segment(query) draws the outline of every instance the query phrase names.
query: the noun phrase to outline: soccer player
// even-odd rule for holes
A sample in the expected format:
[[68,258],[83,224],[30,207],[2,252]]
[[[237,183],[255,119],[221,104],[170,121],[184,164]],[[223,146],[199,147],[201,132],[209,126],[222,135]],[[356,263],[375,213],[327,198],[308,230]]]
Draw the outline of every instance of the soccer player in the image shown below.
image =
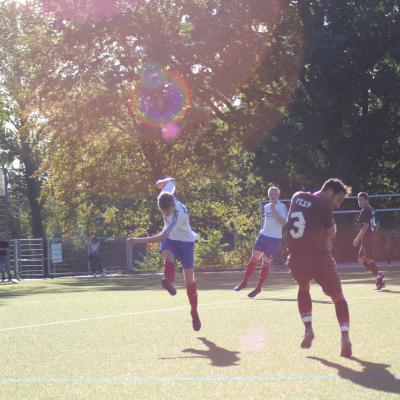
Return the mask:
[[362,210],[359,216],[359,221],[361,224],[361,228],[357,236],[353,242],[353,246],[357,247],[360,245],[358,257],[358,262],[364,265],[366,269],[370,271],[376,279],[376,289],[379,290],[385,287],[385,283],[383,280],[384,274],[378,270],[374,258],[373,247],[375,228],[376,230],[375,211],[369,202],[368,194],[364,192],[360,192],[358,195],[358,202],[359,206]]
[[191,307],[192,326],[195,331],[200,331],[201,324],[197,308],[198,303],[197,292],[197,285],[195,281],[194,270],[194,244],[198,236],[191,228],[189,220],[189,215],[186,206],[179,201],[174,195],[175,191],[175,179],[171,177],[156,181],[156,185],[161,191],[158,197],[158,205],[164,220],[164,228],[161,233],[150,237],[136,238],[131,237],[127,239],[132,245],[157,242],[161,242],[161,253],[164,260],[164,276],[162,280],[162,285],[172,296],[176,295],[175,280],[175,260],[178,259],[182,262],[184,280],[187,294]]
[[251,257],[246,268],[242,281],[233,289],[238,292],[247,286],[248,280],[254,271],[259,260],[262,258],[262,267],[259,275],[259,279],[256,288],[247,295],[252,298],[261,292],[262,287],[268,276],[271,262],[280,250],[282,241],[282,229],[285,224],[287,213],[287,209],[285,205],[279,201],[280,192],[277,187],[270,187],[268,190],[268,197],[270,202],[264,206],[265,216],[264,225],[258,236],[253,248]]
[[343,294],[340,280],[335,267],[335,261],[331,254],[332,245],[331,240],[335,237],[337,229],[333,217],[333,209],[339,208],[345,197],[349,194],[351,189],[338,179],[331,178],[325,182],[320,190],[315,193],[298,192],[293,195],[290,206],[287,222],[288,244],[289,251],[288,266],[298,284],[298,307],[301,318],[305,326],[305,333],[301,344],[301,348],[310,348],[314,337],[312,325],[312,302],[310,294],[310,281],[314,279],[322,288],[325,294],[330,296],[335,305],[337,319],[341,330],[341,357],[352,357],[352,348],[349,336],[349,313],[348,306]]

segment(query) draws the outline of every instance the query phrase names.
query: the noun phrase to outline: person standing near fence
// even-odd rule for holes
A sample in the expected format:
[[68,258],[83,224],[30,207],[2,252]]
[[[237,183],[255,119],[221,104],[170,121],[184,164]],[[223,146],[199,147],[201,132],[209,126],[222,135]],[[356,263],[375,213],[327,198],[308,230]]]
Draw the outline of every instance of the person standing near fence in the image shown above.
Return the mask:
[[10,282],[12,282],[12,278],[10,270],[10,264],[9,253],[10,247],[8,241],[7,241],[2,233],[0,233],[0,263],[2,278],[2,282],[6,281],[5,280],[5,273],[7,273],[9,283]]
[[96,277],[96,272],[97,270],[103,274],[104,275],[105,273],[101,266],[100,249],[100,243],[95,235],[93,235],[88,246],[89,261],[90,267],[94,277]]
[[373,248],[374,244],[374,239],[376,227],[375,215],[375,211],[369,202],[368,194],[364,192],[360,192],[358,195],[358,202],[359,206],[362,210],[359,216],[359,221],[361,225],[361,228],[357,236],[353,242],[353,246],[356,247],[360,246],[358,256],[358,262],[364,265],[366,269],[370,271],[376,280],[376,289],[379,290],[385,287],[384,274],[378,270],[375,260]]

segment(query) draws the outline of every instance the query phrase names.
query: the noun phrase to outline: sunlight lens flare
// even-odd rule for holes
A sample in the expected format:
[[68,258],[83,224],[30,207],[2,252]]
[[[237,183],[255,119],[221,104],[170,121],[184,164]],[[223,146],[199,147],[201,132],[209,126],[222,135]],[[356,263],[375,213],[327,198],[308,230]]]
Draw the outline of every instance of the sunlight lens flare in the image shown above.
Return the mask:
[[239,338],[239,343],[241,351],[252,352],[256,352],[261,350],[265,347],[266,343],[266,334],[264,328],[258,328],[256,329],[247,331],[246,333]]
[[170,69],[164,68],[156,64],[149,64],[144,68],[140,78],[135,84],[135,88],[130,94],[130,99],[131,111],[138,120],[148,126],[154,128],[161,128],[162,136],[165,140],[170,140],[179,136],[180,132],[179,122],[181,122],[192,105],[192,98],[189,86],[183,76],[176,72]]

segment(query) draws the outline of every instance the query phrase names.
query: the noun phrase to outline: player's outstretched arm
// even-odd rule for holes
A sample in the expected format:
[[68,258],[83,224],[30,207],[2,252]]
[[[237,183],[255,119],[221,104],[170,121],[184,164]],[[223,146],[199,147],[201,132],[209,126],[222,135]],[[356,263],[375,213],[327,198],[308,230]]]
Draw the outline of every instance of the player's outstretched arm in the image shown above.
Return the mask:
[[166,177],[168,178],[161,179],[156,182],[156,187],[161,190],[162,189],[169,183],[171,182],[175,184],[176,183],[175,178],[171,177]]
[[161,242],[166,240],[168,235],[166,233],[162,232],[161,233],[156,235],[145,237],[138,238],[134,237],[131,237],[127,238],[127,242],[133,246],[141,244],[153,243],[157,242]]

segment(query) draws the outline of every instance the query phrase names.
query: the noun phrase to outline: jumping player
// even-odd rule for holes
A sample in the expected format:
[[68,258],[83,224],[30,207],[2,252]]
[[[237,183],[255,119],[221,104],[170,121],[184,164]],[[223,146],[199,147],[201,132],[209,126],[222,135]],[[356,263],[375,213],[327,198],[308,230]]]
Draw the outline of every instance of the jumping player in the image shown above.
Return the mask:
[[247,295],[252,298],[261,292],[262,287],[268,276],[271,262],[280,250],[282,241],[282,229],[285,224],[287,213],[287,209],[285,205],[279,201],[280,192],[277,187],[270,187],[268,190],[268,197],[270,202],[264,206],[265,216],[264,225],[258,236],[253,248],[251,257],[246,268],[242,281],[233,289],[238,292],[247,286],[248,280],[254,271],[259,260],[262,258],[262,267],[259,275],[259,279],[256,288]]
[[343,294],[340,280],[335,267],[335,262],[331,254],[332,245],[331,240],[335,237],[337,229],[333,217],[333,209],[339,208],[345,197],[349,194],[351,189],[338,179],[331,178],[325,182],[320,190],[314,194],[302,192],[295,193],[291,201],[287,223],[289,256],[288,261],[288,266],[298,284],[298,308],[305,327],[305,332],[301,347],[310,349],[314,336],[312,325],[312,302],[310,294],[310,281],[314,279],[322,288],[325,294],[330,296],[335,305],[337,319],[339,323],[342,336],[341,343],[341,357],[352,357],[352,348],[349,336],[349,313],[348,306]]
[[364,265],[366,269],[370,271],[376,279],[376,289],[379,290],[385,287],[385,283],[383,280],[384,274],[378,271],[374,258],[373,247],[374,239],[374,235],[376,227],[375,215],[375,211],[369,202],[368,194],[364,192],[360,192],[358,195],[358,202],[359,206],[362,210],[359,216],[359,221],[361,224],[361,228],[357,236],[353,242],[353,246],[357,247],[360,245],[358,257],[358,262]]
[[175,280],[175,259],[179,259],[182,263],[184,280],[189,301],[191,306],[192,326],[195,331],[200,331],[201,325],[197,309],[197,286],[194,275],[194,244],[198,236],[190,227],[188,209],[174,196],[175,190],[175,178],[166,178],[156,182],[156,185],[161,191],[158,197],[158,206],[163,216],[164,222],[164,228],[162,232],[154,236],[139,238],[128,238],[127,241],[134,245],[145,243],[161,242],[161,253],[164,260],[164,276],[162,280],[162,287],[168,291],[172,296],[176,295]]

